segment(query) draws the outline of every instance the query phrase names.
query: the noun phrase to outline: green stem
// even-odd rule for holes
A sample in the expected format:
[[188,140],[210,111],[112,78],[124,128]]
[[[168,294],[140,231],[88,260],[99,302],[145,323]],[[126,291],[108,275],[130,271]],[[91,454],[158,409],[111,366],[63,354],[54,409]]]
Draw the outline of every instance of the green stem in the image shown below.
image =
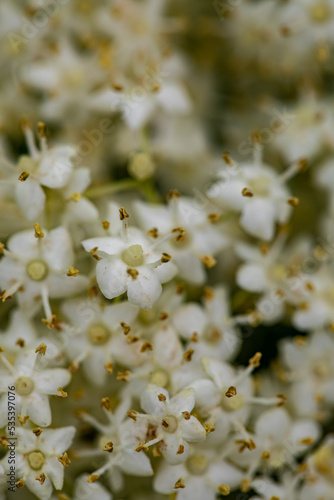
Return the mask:
[[89,198],[93,198],[122,191],[134,189],[141,189],[140,185],[137,180],[131,179],[124,179],[107,184],[98,186],[92,188],[87,190],[83,195]]

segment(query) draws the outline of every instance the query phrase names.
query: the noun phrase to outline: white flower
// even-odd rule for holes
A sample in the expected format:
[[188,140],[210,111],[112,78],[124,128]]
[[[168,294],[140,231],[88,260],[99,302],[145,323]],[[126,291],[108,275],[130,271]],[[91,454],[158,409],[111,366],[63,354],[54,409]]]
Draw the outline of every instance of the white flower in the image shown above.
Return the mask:
[[0,333],[0,344],[6,353],[18,355],[24,348],[31,348],[39,343],[36,341],[37,333],[33,323],[30,318],[19,309],[15,309],[11,312],[9,324],[6,330]]
[[293,498],[295,500],[304,500],[303,496],[299,497],[298,486],[298,475],[296,471],[293,476],[290,472],[286,472],[282,477],[281,475],[279,482],[276,482],[269,478],[260,476],[253,480],[251,484],[253,489],[261,496],[259,497],[251,497],[250,500],[271,500],[274,498],[278,498],[281,500],[289,500]]
[[47,321],[51,321],[52,315],[48,299],[65,297],[83,290],[88,284],[88,279],[84,276],[79,275],[74,278],[67,276],[68,267],[74,264],[74,255],[70,236],[66,229],[59,227],[45,234],[43,238],[34,236],[34,232],[30,230],[19,232],[10,237],[7,244],[8,250],[4,251],[4,256],[0,262],[0,285],[3,289],[2,296],[3,301],[16,294],[19,304],[33,315],[39,308],[42,301]]
[[15,195],[16,201],[20,209],[27,219],[32,220],[37,218],[41,213],[45,207],[46,195],[42,186],[54,189],[63,188],[70,178],[74,166],[73,161],[75,154],[75,149],[67,145],[58,145],[53,148],[47,148],[45,133],[44,130],[40,138],[41,144],[41,151],[36,146],[34,138],[30,125],[25,125],[24,130],[29,151],[29,156],[21,156],[16,167],[15,182]]
[[315,259],[314,260],[318,268],[311,273],[307,271],[296,277],[295,292],[291,299],[292,304],[297,307],[292,317],[292,324],[299,330],[306,330],[321,329],[333,323],[334,323],[333,302],[334,267],[331,261],[317,263]]
[[210,222],[210,212],[202,208],[194,198],[181,197],[177,192],[172,192],[167,206],[147,204],[142,202],[135,203],[136,215],[142,228],[147,231],[156,229],[159,231],[151,233],[156,240],[154,245],[158,248],[163,247],[173,258],[179,270],[178,275],[190,283],[197,285],[203,284],[206,279],[205,267],[212,267],[215,263],[214,256],[227,244],[227,238],[221,232],[217,224]]
[[[219,487],[225,493],[236,489],[240,484],[244,475],[239,469],[221,458],[221,453],[210,449],[202,449],[202,447],[194,447],[191,451],[190,455],[185,463],[177,465],[171,465],[165,462],[161,464],[155,476],[153,485],[155,490],[160,493],[165,495],[175,493],[177,500],[192,500],[197,499],[215,500],[219,491]],[[185,487],[175,488],[179,481]]]
[[[67,351],[70,358],[76,364],[82,363],[83,369],[86,376],[91,382],[98,385],[102,385],[106,380],[108,374],[106,367],[111,371],[113,362],[118,361],[128,364],[128,348],[132,345],[127,343],[121,323],[131,327],[138,314],[139,310],[138,306],[125,302],[117,304],[106,305],[98,300],[88,299],[73,299],[63,303],[62,308],[64,313],[74,327],[67,328],[64,326],[69,335],[69,341],[67,347]],[[115,343],[118,337],[125,343],[119,354],[115,352]],[[140,352],[136,352],[136,359],[140,358]],[[139,342],[138,351],[143,343]]]
[[290,383],[289,388],[289,400],[295,412],[299,416],[315,418],[320,410],[321,411],[329,414],[329,409],[334,403],[334,340],[331,332],[319,331],[310,333],[309,337],[293,339],[285,339],[280,342],[280,356],[287,379]]
[[144,309],[150,309],[155,301],[159,298],[162,291],[161,283],[168,281],[174,277],[177,271],[175,265],[170,260],[170,256],[165,253],[158,253],[138,228],[127,228],[124,223],[125,231],[118,237],[109,237],[91,238],[81,242],[86,251],[91,252],[99,259],[96,268],[96,276],[98,284],[103,294],[109,299],[117,297],[127,291],[128,300]]
[[22,419],[28,415],[31,422],[43,427],[51,425],[51,412],[49,399],[49,395],[55,395],[62,396],[60,389],[67,386],[71,379],[71,375],[68,370],[61,368],[45,368],[44,358],[42,354],[33,350],[26,350],[18,355],[14,365],[9,362],[1,352],[0,356],[1,376],[0,391],[2,395],[0,399],[0,424],[2,428],[6,424],[7,418],[7,394],[10,387],[15,387],[15,401],[18,413]]
[[101,500],[112,500],[113,496],[108,490],[99,483],[95,482],[96,483],[88,483],[89,474],[83,474],[77,478],[75,482],[74,489],[73,500],[92,500],[96,499]]
[[308,467],[307,472],[306,479],[310,478],[310,481],[305,481],[301,488],[301,500],[313,500],[316,498],[327,500],[331,500],[333,497],[333,489],[334,483],[332,474],[334,463],[334,438],[332,434],[328,434],[319,448],[316,449],[307,460]]
[[291,213],[291,207],[288,203],[290,194],[285,184],[286,180],[286,174],[277,174],[273,168],[261,162],[261,158],[255,158],[253,162],[248,163],[227,165],[226,170],[218,173],[218,179],[207,192],[209,198],[223,209],[228,211],[240,213],[240,225],[250,235],[269,242],[274,236],[276,224],[282,224],[287,222]]
[[313,93],[309,93],[301,98],[300,102],[288,107],[287,112],[292,119],[288,126],[280,133],[275,135],[274,142],[275,146],[279,148],[280,152],[288,162],[295,161],[302,157],[312,159],[325,147],[333,149],[333,139],[332,132],[333,124],[332,103],[326,99],[318,99]]
[[124,396],[116,410],[112,412],[110,406],[110,402],[107,397],[102,400],[102,407],[107,420],[106,424],[101,423],[87,413],[82,413],[82,419],[99,431],[99,438],[96,448],[91,450],[82,450],[77,452],[79,456],[86,457],[94,457],[101,460],[101,466],[90,475],[91,480],[96,480],[105,473],[110,485],[113,490],[120,491],[124,486],[123,474],[128,474],[136,476],[151,476],[153,473],[149,458],[144,453],[135,451],[135,447],[144,439],[147,431],[147,426],[143,422],[136,425],[134,421],[127,419],[126,414],[130,407],[130,399]]
[[295,459],[304,452],[320,438],[320,425],[311,419],[299,419],[294,422],[284,408],[273,408],[262,413],[255,422],[255,433],[254,440],[257,446],[261,451],[269,453],[269,458],[266,459],[266,463],[273,469],[278,469],[282,467],[286,464],[295,463]]
[[24,480],[24,485],[41,500],[50,500],[53,490],[53,486],[58,490],[62,489],[64,478],[64,466],[58,459],[63,457],[64,452],[71,446],[75,433],[75,428],[71,426],[69,427],[61,427],[57,429],[43,429],[39,436],[35,435],[31,429],[16,428],[17,441],[16,448],[17,475]]
[[241,342],[230,314],[226,290],[222,287],[216,287],[216,288],[208,290],[204,298],[204,308],[195,302],[190,302],[178,308],[173,315],[172,319],[174,326],[181,337],[188,341],[194,350],[194,357],[216,357],[222,360],[231,359],[236,352]]
[[251,406],[254,401],[254,386],[251,374],[255,366],[250,364],[249,367],[243,370],[237,370],[229,364],[220,361],[216,359],[203,358],[202,361],[205,372],[210,379],[200,378],[188,384],[196,390],[196,404],[201,414],[207,417],[210,424],[217,429],[209,438],[219,442],[225,439],[232,429],[236,429],[241,424],[245,424],[251,412]]
[[195,392],[193,388],[184,389],[170,399],[168,392],[164,388],[151,384],[149,384],[141,396],[140,403],[146,414],[134,414],[133,418],[140,421],[143,419],[148,423],[152,424],[155,428],[153,437],[147,442],[142,444],[137,450],[144,449],[151,445],[159,443],[159,450],[169,464],[177,464],[186,461],[190,451],[189,443],[203,441],[206,439],[206,432],[204,428],[196,418],[189,413],[194,409],[195,401]]

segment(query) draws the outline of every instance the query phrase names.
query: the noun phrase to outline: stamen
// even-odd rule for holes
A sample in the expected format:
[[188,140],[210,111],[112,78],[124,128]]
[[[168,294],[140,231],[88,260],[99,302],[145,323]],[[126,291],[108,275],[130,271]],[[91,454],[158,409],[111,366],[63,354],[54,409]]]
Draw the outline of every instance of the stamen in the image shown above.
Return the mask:
[[22,118],[21,124],[27,145],[29,153],[32,158],[37,159],[39,156],[39,152],[36,145],[34,135],[32,130],[30,121],[26,118]]
[[42,152],[44,153],[46,152],[48,148],[47,148],[46,129],[46,124],[40,121],[37,124],[38,134],[40,138],[40,147]]
[[306,158],[301,158],[290,166],[291,167],[288,167],[286,171],[282,173],[279,177],[281,182],[285,182],[289,180],[297,174],[304,171],[307,166],[308,162]]

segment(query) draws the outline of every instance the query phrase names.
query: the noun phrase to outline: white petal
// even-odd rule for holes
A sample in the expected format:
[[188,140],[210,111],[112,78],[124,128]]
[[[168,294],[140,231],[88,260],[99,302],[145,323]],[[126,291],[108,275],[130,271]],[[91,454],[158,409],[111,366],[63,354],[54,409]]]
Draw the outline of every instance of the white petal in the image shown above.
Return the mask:
[[107,376],[107,372],[104,366],[106,361],[105,350],[101,347],[95,347],[97,348],[92,348],[88,356],[83,362],[83,367],[86,377],[94,384],[98,385],[102,385],[105,383]]
[[313,301],[308,304],[308,309],[301,309],[296,311],[293,315],[292,321],[295,327],[300,330],[309,330],[324,327],[328,320],[329,310],[328,312],[328,307],[324,302],[318,301]]
[[37,447],[37,438],[30,430],[22,428],[23,427],[17,427],[15,431],[18,440],[17,445],[17,449],[18,449],[20,453],[25,454],[36,449]]
[[169,396],[167,390],[161,387],[157,386],[153,384],[149,384],[146,389],[142,394],[140,400],[140,405],[147,414],[152,415],[156,415],[161,416],[165,415],[166,411],[166,407],[164,402],[159,400],[158,395],[162,394],[166,397],[166,401],[168,404]]
[[110,255],[118,254],[122,252],[127,246],[118,238],[106,237],[100,237],[98,238],[93,238],[87,239],[82,242],[82,245],[87,252],[97,247],[101,251],[106,253]]
[[71,445],[76,431],[75,427],[71,426],[62,427],[55,429],[44,429],[42,433],[39,438],[39,449],[47,455],[52,454],[57,456],[65,452]]
[[34,258],[38,258],[38,239],[34,235],[34,230],[28,230],[26,231],[22,231],[17,233],[10,237],[7,244],[8,249],[12,252],[19,255],[24,254],[24,257],[27,261]]
[[175,492],[174,486],[177,481],[181,476],[183,479],[190,474],[188,472],[183,464],[177,465],[170,465],[165,462],[162,462],[154,478],[153,483],[154,490],[160,493],[168,495]]
[[137,129],[146,124],[155,107],[154,99],[150,96],[146,96],[143,101],[137,101],[134,99],[130,100],[129,98],[125,103],[123,109],[123,113],[124,119],[126,123],[130,129]]
[[154,204],[150,204],[138,201],[134,203],[135,215],[139,222],[140,226],[146,231],[151,229],[156,226],[162,234],[168,233],[173,227],[173,221],[171,217],[170,213],[167,207],[163,205]]
[[174,253],[172,253],[172,257],[173,261],[177,266],[179,271],[179,277],[194,285],[201,285],[205,282],[206,278],[206,274],[204,265],[197,256],[187,250],[183,251],[177,251]]
[[154,303],[160,296],[162,291],[162,287],[160,282],[154,271],[141,266],[138,270],[139,274],[135,279],[129,276],[127,281],[127,290],[128,300],[146,310],[151,309]]
[[181,85],[173,83],[164,83],[161,88],[161,89],[157,94],[157,101],[161,104],[165,111],[169,113],[187,114],[191,109],[191,102],[188,95],[185,90]]
[[69,265],[73,265],[74,255],[72,247],[72,243],[70,235],[66,229],[62,227],[59,227],[49,232],[47,236],[43,240],[43,248],[44,258],[51,269],[59,271],[65,271]]
[[120,462],[116,462],[126,474],[137,476],[145,476],[145,477],[153,475],[153,470],[149,459],[147,455],[143,452],[137,452],[132,450],[123,452]]
[[206,432],[204,428],[197,418],[191,416],[189,420],[185,419],[180,422],[179,425],[182,431],[182,438],[189,442],[198,442],[206,440]]
[[87,189],[91,182],[91,172],[89,168],[85,167],[76,168],[72,173],[68,183],[64,189],[64,193],[66,197],[75,192],[82,193]]
[[256,422],[255,427],[256,434],[263,440],[267,438],[271,439],[272,441],[280,443],[285,439],[291,425],[291,420],[288,414],[284,409],[280,408],[273,408],[275,409],[268,410],[262,413]]
[[209,478],[218,485],[222,484],[226,484],[232,489],[230,490],[236,489],[244,478],[244,472],[232,465],[224,461],[219,463],[214,463],[209,469],[206,475]]
[[217,489],[213,487],[211,483],[207,481],[202,477],[191,476],[186,483],[186,487],[178,492],[178,500],[193,500],[197,499],[214,500],[217,498]]
[[[185,462],[189,456],[190,448],[187,442],[183,440],[178,437],[178,433],[170,434],[165,433],[164,439],[160,445],[160,450],[167,463],[172,465],[176,465]],[[181,454],[177,454],[181,443],[184,447],[184,452]]]
[[213,381],[206,379],[199,379],[188,385],[191,387],[195,389],[196,408],[200,412],[204,412],[214,407],[219,404],[221,396],[220,392],[217,388]]
[[73,278],[68,276],[64,273],[63,275],[52,274],[48,276],[45,282],[49,293],[49,298],[64,298],[75,294],[83,291],[88,288],[89,284],[89,278],[83,275],[79,275]]
[[58,387],[66,387],[69,383],[71,379],[70,371],[62,368],[55,368],[51,369],[44,370],[38,374],[34,379],[35,385],[35,389],[42,394],[56,395]]
[[42,188],[39,183],[35,180],[30,177],[23,182],[18,181],[15,188],[16,201],[20,209],[24,215],[27,219],[32,220],[36,219],[44,209],[46,196]]
[[237,272],[236,280],[238,285],[245,290],[253,292],[263,292],[267,284],[267,278],[265,273],[265,269],[261,265],[257,264],[245,264],[240,267]]
[[99,218],[99,213],[96,207],[92,202],[85,198],[81,198],[78,202],[72,201],[68,203],[66,214],[66,219],[69,223],[78,222],[84,222],[95,221]]
[[106,323],[111,329],[119,326],[122,321],[130,325],[132,324],[138,315],[139,311],[139,307],[135,305],[128,302],[122,302],[118,304],[113,304],[109,306],[106,306],[102,309],[101,314],[102,321]]
[[43,471],[46,475],[51,481],[56,489],[60,490],[63,486],[64,476],[64,466],[60,463],[56,457],[48,457],[45,462],[43,467]]
[[229,174],[224,178],[224,182],[219,180],[211,186],[207,193],[208,197],[212,199],[218,205],[223,208],[238,211],[242,209],[246,203],[245,197],[242,196],[242,190],[246,187],[244,181],[239,180],[237,179],[233,180]]
[[195,405],[195,390],[190,387],[185,389],[184,389],[174,396],[170,401],[168,406],[171,413],[175,415],[180,415],[184,411],[191,412]]
[[112,500],[112,496],[111,493],[107,491],[105,487],[98,482],[92,483],[87,482],[89,475],[85,474],[79,477],[76,481],[75,484],[73,500]]
[[155,275],[158,277],[159,281],[163,284],[169,281],[174,278],[177,274],[178,273],[178,269],[176,265],[171,261],[170,262],[164,263],[155,268],[154,271]]
[[275,208],[272,202],[266,199],[255,199],[249,200],[243,210],[240,222],[241,225],[246,232],[255,237],[268,241],[272,239],[274,235],[276,214]]
[[96,268],[96,275],[97,281],[102,293],[106,298],[111,299],[117,297],[122,294],[127,290],[127,284],[128,280],[127,267],[124,263],[120,261],[110,262],[105,259],[101,259],[103,260],[98,261]]
[[173,328],[167,325],[155,333],[154,337],[153,346],[153,350],[159,354],[159,363],[161,367],[167,369],[167,371],[172,368],[179,365],[183,358],[183,349],[179,337]]
[[34,478],[38,475],[38,471],[30,472],[26,480],[25,486],[37,496],[41,500],[50,500],[53,490],[51,482],[47,476],[43,484]]
[[74,156],[75,152],[73,148],[69,146],[57,146],[57,147],[50,149],[43,155],[38,168],[39,179],[41,184],[54,189],[64,187],[69,179],[71,175],[73,168],[72,160]]
[[297,451],[303,451],[310,446],[304,443],[300,442],[306,438],[312,438],[312,443],[318,440],[321,434],[320,427],[318,423],[311,420],[304,419],[300,419],[293,423],[290,434],[290,438],[296,446]]
[[34,390],[30,395],[26,397],[27,405],[27,413],[30,417],[30,421],[34,422],[37,426],[46,427],[51,424],[52,418],[49,400],[48,395],[40,394]]
[[189,303],[188,305],[182,306],[178,309],[174,315],[174,324],[176,329],[182,337],[189,338],[196,332],[200,335],[202,334],[206,325],[207,320],[206,315],[202,308],[197,304],[193,303]]

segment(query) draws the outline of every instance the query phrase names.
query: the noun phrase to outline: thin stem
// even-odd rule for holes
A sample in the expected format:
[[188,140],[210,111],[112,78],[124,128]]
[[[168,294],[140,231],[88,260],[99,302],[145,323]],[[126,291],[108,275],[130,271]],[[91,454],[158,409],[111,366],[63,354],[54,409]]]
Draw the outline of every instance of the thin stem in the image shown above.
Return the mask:
[[137,180],[131,179],[123,179],[125,180],[116,181],[109,184],[98,186],[92,188],[87,190],[84,194],[85,197],[92,198],[99,197],[104,195],[116,193],[120,191],[135,189],[140,189],[140,184]]

